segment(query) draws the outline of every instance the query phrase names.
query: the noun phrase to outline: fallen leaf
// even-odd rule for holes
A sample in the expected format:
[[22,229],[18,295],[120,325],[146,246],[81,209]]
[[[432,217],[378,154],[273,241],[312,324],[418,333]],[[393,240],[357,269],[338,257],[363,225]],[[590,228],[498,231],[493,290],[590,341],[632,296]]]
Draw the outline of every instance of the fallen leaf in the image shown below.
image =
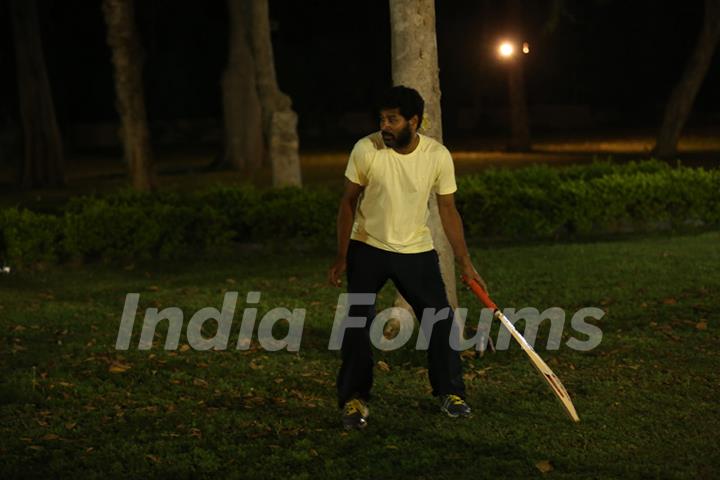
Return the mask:
[[160,459],[158,456],[154,455],[147,454],[146,453],[145,458],[153,462],[154,463],[160,463]]
[[71,430],[75,428],[77,424],[76,422],[68,422],[64,425],[66,429]]
[[159,287],[155,285],[152,285],[146,288],[150,291],[159,291]]
[[109,372],[112,373],[123,373],[130,369],[131,367],[130,365],[117,362],[113,362],[109,367]]
[[666,305],[674,305],[678,303],[677,300],[677,299],[671,297],[663,300],[662,303]]
[[696,329],[701,330],[707,330],[708,327],[707,322],[708,321],[702,320],[696,324],[695,327]]
[[469,349],[461,352],[460,357],[466,359],[471,359],[475,357],[476,355],[475,351],[470,349]]
[[189,350],[190,350],[191,347],[187,344],[184,344],[179,347],[180,352],[185,352]]
[[50,441],[58,440],[60,437],[58,436],[60,435],[49,433],[40,438],[43,440]]
[[381,371],[385,372],[389,372],[390,371],[390,367],[389,366],[386,362],[382,361],[378,361],[377,364],[378,369]]
[[535,465],[538,470],[543,473],[547,473],[552,471],[554,468],[549,460],[540,460],[542,461],[538,461]]

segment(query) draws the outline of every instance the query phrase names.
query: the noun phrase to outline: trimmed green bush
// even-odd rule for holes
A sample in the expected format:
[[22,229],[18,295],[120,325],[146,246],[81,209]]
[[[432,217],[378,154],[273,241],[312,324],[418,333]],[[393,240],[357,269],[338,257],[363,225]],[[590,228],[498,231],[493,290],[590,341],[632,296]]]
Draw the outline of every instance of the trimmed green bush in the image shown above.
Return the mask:
[[546,166],[534,166],[516,170],[492,169],[478,175],[459,178],[457,200],[469,237],[478,239],[491,237],[514,238],[545,238],[576,234],[582,235],[612,233],[626,231],[646,231],[698,225],[715,225],[720,223],[720,171],[684,167],[672,168],[662,162],[649,161],[622,165],[600,162],[587,166],[575,166],[557,169]]
[[[61,217],[15,209],[0,210],[0,257],[16,265],[55,261],[70,257],[88,260],[167,259],[187,257],[230,246],[237,242],[266,242],[285,241],[334,243],[335,217],[341,192],[320,188],[291,188],[260,190],[250,187],[219,186],[199,192],[184,194],[164,192],[149,194],[127,191],[104,197],[80,197],[70,200]],[[456,201],[462,215],[469,241],[493,238],[527,239],[600,234],[628,231],[645,231],[720,224],[720,171],[682,167],[672,168],[663,162],[647,161],[622,165],[605,162],[559,168],[536,166],[519,169],[490,169],[481,174],[459,177]]]
[[60,254],[59,247],[62,236],[62,221],[55,216],[37,213],[27,210],[19,210],[15,208],[0,210],[0,258],[17,266],[29,265],[38,262],[55,262]]

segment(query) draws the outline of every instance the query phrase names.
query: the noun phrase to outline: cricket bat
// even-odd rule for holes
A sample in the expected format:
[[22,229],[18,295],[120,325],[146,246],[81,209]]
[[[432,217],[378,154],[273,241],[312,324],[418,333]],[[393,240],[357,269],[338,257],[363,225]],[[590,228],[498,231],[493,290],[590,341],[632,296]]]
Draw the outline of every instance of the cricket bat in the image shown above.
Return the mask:
[[475,279],[469,279],[463,275],[463,280],[486,307],[493,310],[494,315],[511,334],[514,339],[519,343],[522,349],[528,356],[531,362],[536,368],[540,375],[550,387],[568,415],[574,422],[579,422],[579,418],[569,395],[560,380],[536,352],[495,304],[484,290]]

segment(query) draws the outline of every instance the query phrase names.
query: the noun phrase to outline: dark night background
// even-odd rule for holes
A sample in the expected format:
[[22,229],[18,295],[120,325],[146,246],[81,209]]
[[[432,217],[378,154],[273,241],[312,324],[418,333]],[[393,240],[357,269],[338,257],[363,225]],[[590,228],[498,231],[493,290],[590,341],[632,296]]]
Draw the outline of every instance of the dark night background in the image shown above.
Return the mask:
[[[554,30],[548,31],[553,1],[523,1],[523,35],[531,44],[531,53],[525,59],[525,82],[533,133],[539,134],[570,130],[656,130],[668,95],[681,74],[698,34],[703,10],[702,0],[567,1]],[[302,145],[339,145],[356,136],[373,123],[368,115],[376,94],[391,82],[388,6],[385,0],[359,2],[270,0],[276,65],[280,87],[291,96],[299,116]],[[137,19],[146,56],[144,74],[148,115],[152,128],[177,119],[203,121],[220,129],[222,119],[220,80],[227,58],[226,6],[224,1],[144,0],[137,3]],[[506,1],[438,0],[436,5],[443,116],[446,139],[497,136],[505,131],[502,112],[507,103],[506,75],[493,50],[508,22]],[[99,1],[39,1],[46,60],[60,127],[70,148],[85,146],[82,134],[66,134],[71,125],[117,122],[110,55]],[[0,47],[0,126],[4,129],[18,124],[14,55],[6,3],[0,7],[1,34]],[[716,55],[696,100],[688,128],[706,127],[720,124],[720,94],[715,86],[720,80],[720,62]]]

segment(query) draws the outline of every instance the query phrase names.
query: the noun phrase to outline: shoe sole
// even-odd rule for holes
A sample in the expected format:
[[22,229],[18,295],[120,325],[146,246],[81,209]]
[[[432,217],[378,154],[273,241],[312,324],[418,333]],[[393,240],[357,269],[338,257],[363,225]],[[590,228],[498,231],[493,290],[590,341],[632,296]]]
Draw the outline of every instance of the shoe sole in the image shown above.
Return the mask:
[[445,408],[441,408],[441,412],[445,413],[448,417],[453,418],[471,418],[472,416],[472,412],[468,414],[454,414],[450,412],[446,409]]

